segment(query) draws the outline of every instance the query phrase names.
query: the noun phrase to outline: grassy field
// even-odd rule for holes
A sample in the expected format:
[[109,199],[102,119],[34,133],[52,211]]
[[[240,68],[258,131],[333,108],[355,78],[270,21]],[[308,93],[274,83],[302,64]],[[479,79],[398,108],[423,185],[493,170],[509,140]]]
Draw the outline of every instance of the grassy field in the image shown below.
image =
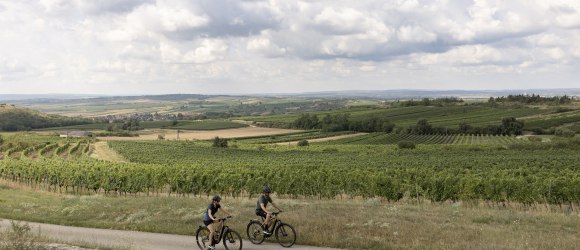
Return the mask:
[[[280,216],[284,221],[294,225],[298,232],[298,243],[302,244],[352,249],[415,249],[434,248],[457,249],[575,249],[580,239],[580,215],[576,212],[567,212],[541,205],[526,209],[516,207],[508,208],[491,208],[482,203],[430,203],[425,201],[405,200],[394,203],[373,199],[320,200],[304,199],[281,199],[274,196],[275,202],[286,211]],[[78,195],[52,193],[31,189],[4,182],[0,186],[0,217],[14,219],[68,225],[193,235],[209,202],[209,197],[126,196]],[[255,199],[223,197],[222,206],[235,217],[230,225],[245,236],[245,224],[254,217]]]

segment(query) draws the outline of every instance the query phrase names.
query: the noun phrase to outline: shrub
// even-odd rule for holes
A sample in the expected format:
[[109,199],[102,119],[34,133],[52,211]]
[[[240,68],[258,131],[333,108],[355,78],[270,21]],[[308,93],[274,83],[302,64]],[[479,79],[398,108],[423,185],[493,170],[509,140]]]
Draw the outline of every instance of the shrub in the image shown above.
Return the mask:
[[397,143],[399,144],[398,145],[399,149],[414,149],[416,148],[416,144],[414,142],[410,141],[401,141]]
[[571,130],[565,129],[556,129],[554,133],[556,136],[567,137],[573,137],[575,136],[575,132]]
[[227,148],[228,146],[228,139],[224,138],[219,138],[217,135],[213,140],[212,146],[214,147],[223,148]]
[[4,140],[1,134],[0,136],[0,145],[3,144]]
[[165,140],[165,136],[161,134],[158,134],[157,139],[160,140]]
[[306,140],[300,140],[297,145],[300,146],[309,146],[309,142]]

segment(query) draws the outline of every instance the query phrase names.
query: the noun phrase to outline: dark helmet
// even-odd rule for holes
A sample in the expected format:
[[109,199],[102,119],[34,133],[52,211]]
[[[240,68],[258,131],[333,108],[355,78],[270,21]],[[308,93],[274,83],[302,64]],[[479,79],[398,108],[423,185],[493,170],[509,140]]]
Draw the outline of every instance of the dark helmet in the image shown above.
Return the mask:
[[214,201],[219,201],[217,202],[221,201],[221,197],[218,195],[214,195],[212,199]]
[[270,187],[266,186],[264,186],[263,191],[265,193],[271,193],[271,191]]

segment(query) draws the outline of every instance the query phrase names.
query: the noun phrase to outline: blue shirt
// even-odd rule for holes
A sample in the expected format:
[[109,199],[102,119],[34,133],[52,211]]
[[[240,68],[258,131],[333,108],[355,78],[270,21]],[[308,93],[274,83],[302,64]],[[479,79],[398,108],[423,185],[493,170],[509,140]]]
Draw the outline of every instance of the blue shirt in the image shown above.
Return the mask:
[[211,214],[214,219],[215,217],[215,215],[220,207],[221,207],[220,204],[217,204],[215,207],[213,203],[214,202],[210,203],[208,207],[205,211],[204,214],[204,221],[212,221],[208,214],[208,210],[211,210]]

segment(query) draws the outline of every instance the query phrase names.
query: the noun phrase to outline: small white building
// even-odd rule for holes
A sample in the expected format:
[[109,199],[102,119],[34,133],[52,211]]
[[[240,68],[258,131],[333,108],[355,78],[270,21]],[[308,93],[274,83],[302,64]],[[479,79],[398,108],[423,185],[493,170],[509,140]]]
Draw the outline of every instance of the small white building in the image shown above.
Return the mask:
[[60,134],[61,139],[62,138],[75,137],[93,137],[94,135],[93,133],[85,131],[67,131],[63,134]]

